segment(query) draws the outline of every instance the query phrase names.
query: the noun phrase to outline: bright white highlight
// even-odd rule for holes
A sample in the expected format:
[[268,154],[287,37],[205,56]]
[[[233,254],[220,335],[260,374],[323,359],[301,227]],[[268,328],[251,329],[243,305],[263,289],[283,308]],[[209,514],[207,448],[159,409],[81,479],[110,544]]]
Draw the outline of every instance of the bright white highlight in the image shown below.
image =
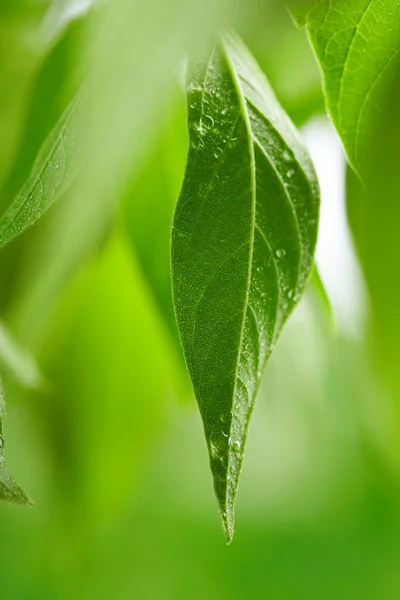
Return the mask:
[[363,326],[365,311],[365,290],[347,221],[345,201],[345,183],[346,161],[341,144],[332,125],[327,119],[320,117],[310,121],[302,130],[303,137],[312,157],[320,183],[322,196],[319,235],[316,256],[317,265],[333,309],[336,327],[340,332],[353,337],[358,337]]

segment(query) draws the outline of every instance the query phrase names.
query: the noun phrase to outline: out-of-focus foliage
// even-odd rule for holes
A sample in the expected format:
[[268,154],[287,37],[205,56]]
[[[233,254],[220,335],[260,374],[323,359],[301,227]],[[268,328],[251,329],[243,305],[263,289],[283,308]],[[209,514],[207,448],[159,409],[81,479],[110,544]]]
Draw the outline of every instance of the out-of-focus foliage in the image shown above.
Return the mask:
[[176,85],[172,93],[171,106],[166,112],[153,150],[138,173],[127,186],[122,207],[122,223],[126,230],[129,241],[158,304],[161,314],[181,355],[172,300],[170,268],[170,232],[173,210],[179,193],[184,171],[187,151],[186,118],[185,96],[176,76]]
[[349,220],[352,228],[369,293],[371,319],[370,343],[373,356],[396,401],[396,422],[400,425],[399,414],[400,386],[398,366],[398,352],[400,340],[400,323],[398,312],[400,297],[400,287],[397,274],[400,251],[398,228],[400,221],[400,210],[399,203],[400,181],[398,163],[400,148],[400,67],[390,87],[374,132],[373,144],[368,148],[368,168],[362,185],[354,174],[349,171],[347,186]]
[[266,31],[266,24],[268,20],[260,19],[255,22],[250,31],[242,30],[239,26],[239,30],[265,73],[284,108],[296,125],[301,126],[313,116],[324,113],[324,99],[321,86],[321,78],[319,69],[308,40],[306,30],[293,27],[292,19],[284,3],[276,4],[270,26]]
[[[356,342],[335,334],[327,323],[323,295],[309,293],[294,314],[267,369],[253,421],[237,513],[238,528],[236,542],[226,550],[217,521],[200,420],[193,402],[179,402],[189,397],[169,299],[168,246],[174,201],[181,185],[186,148],[183,93],[175,90],[183,80],[183,54],[226,22],[235,25],[266,72],[286,110],[298,125],[324,109],[319,74],[303,30],[296,29],[281,1],[132,2],[112,1],[104,20],[98,6],[70,24],[71,15],[88,8],[88,1],[0,0],[0,167],[1,207],[6,209],[28,176],[39,147],[75,93],[87,68],[93,69],[93,112],[85,139],[96,151],[82,181],[35,225],[0,252],[0,316],[13,359],[1,357],[6,397],[6,455],[9,468],[36,503],[32,509],[0,504],[0,588],[4,600],[103,599],[240,599],[269,597],[283,600],[398,599],[400,592],[398,565],[400,558],[400,495],[397,470],[398,442],[394,401],[398,396],[396,345],[399,319],[396,310],[397,287],[396,205],[389,198],[397,198],[395,132],[390,119],[380,133],[392,141],[380,145],[373,161],[382,168],[382,189],[365,202],[369,210],[357,243],[371,297],[372,337],[362,330]],[[383,390],[365,350],[370,348],[378,355],[380,370],[390,384]],[[382,167],[391,147],[393,161]],[[377,243],[366,247],[370,235]]]
[[3,0],[0,7],[0,124],[1,136],[0,165],[0,182],[5,180],[7,172],[11,167],[14,154],[22,124],[23,113],[29,100],[31,82],[44,50],[44,43],[38,32],[41,20],[50,2],[43,2],[39,3],[32,0]]
[[24,119],[24,129],[16,149],[15,158],[2,189],[0,203],[3,210],[8,206],[27,180],[40,148],[42,144],[61,117],[78,88],[85,65],[82,55],[85,19],[76,19],[59,32],[44,55],[35,76]]

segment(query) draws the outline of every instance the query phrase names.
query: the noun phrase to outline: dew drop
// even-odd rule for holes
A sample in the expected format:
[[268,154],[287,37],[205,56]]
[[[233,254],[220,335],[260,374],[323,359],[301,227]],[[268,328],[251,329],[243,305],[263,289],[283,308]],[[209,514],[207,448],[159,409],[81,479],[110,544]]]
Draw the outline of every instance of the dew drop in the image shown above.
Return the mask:
[[193,129],[201,136],[205,135],[206,131],[206,128],[202,122],[201,120],[199,123],[195,123],[193,126]]
[[289,151],[285,149],[282,154],[282,159],[287,162],[291,161],[292,160],[292,156]]
[[237,453],[240,452],[241,446],[241,444],[239,440],[236,440],[231,443],[233,451]]
[[194,80],[194,81],[191,82],[188,87],[189,92],[202,91],[202,87],[200,83]]
[[229,146],[230,148],[234,148],[238,139],[237,137],[231,137],[229,140]]
[[210,439],[210,447],[212,458],[221,462],[223,462],[225,454],[226,446],[224,442],[223,437],[220,436],[222,432],[218,431],[219,432],[212,432]]

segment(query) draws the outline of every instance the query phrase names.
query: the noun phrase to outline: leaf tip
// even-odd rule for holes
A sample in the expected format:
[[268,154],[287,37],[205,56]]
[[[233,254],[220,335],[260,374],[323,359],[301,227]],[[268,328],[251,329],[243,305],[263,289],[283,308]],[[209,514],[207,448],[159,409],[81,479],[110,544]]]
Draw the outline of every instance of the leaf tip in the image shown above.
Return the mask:
[[220,506],[220,515],[224,534],[227,545],[229,545],[232,543],[234,535],[234,513],[233,509],[227,509],[225,506],[223,507]]
[[0,458],[0,500],[15,504],[22,506],[30,507],[34,506],[34,502],[15,481],[10,475],[5,465],[4,458]]
[[237,488],[237,479],[233,477],[230,468],[230,461],[232,458],[228,439],[226,433],[219,427],[214,429],[210,437],[209,446],[210,465],[213,479],[214,489],[221,520],[223,531],[228,545],[231,543],[234,535],[234,510]]

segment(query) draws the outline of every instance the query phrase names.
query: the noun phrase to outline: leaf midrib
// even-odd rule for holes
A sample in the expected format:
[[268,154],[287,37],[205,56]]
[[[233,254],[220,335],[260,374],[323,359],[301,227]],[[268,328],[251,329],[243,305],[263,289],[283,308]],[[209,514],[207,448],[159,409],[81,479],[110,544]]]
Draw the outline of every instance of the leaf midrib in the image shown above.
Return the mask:
[[[250,294],[253,263],[255,232],[256,228],[259,230],[270,251],[277,279],[277,309],[273,323],[272,335],[275,339],[279,310],[282,298],[282,293],[279,281],[279,268],[272,249],[264,233],[256,222],[257,193],[256,182],[256,165],[254,148],[255,143],[271,167],[278,181],[289,206],[297,233],[299,256],[296,285],[298,286],[300,269],[303,259],[302,237],[297,214],[292,200],[281,174],[275,167],[271,158],[253,131],[247,108],[247,102],[260,114],[259,109],[254,104],[244,93],[240,80],[232,63],[224,41],[222,45],[224,55],[238,98],[244,122],[246,126],[251,162],[250,161],[252,188],[252,220],[247,283],[243,312],[239,346],[235,370],[235,379],[233,395],[233,401],[235,401],[239,376],[239,370],[241,354]],[[227,471],[229,474],[232,454],[228,446],[228,466]],[[226,481],[225,504],[228,500],[228,477]],[[229,434],[229,440],[232,436],[232,419]]]
[[342,125],[342,121],[343,115],[340,109],[340,105],[343,95],[343,82],[349,60],[355,41],[359,32],[360,27],[374,0],[369,0],[368,4],[365,8],[354,28],[354,33],[350,42],[344,61],[340,79],[338,98],[336,105],[336,109],[338,113],[340,128]]
[[[251,280],[254,246],[254,236],[256,221],[256,188],[255,155],[251,132],[251,125],[246,107],[246,100],[243,96],[242,89],[234,68],[229,57],[229,52],[225,45],[225,40],[222,40],[222,50],[237,93],[239,102],[242,112],[243,119],[248,133],[248,147],[250,159],[252,204],[251,207],[251,222],[249,246],[249,255],[247,281],[243,310],[242,322],[240,334],[240,339],[235,369],[235,375],[233,395],[233,402],[234,404],[237,392],[237,385],[242,346],[245,328],[246,317],[249,300]],[[232,437],[232,432],[233,420],[231,417],[228,442],[228,455],[227,474],[229,474],[232,454],[230,446],[230,441]],[[229,479],[227,476],[225,491],[225,506],[227,506],[229,484],[228,486]]]
[[[80,93],[73,100],[69,108],[69,113],[58,135],[55,140],[50,153],[47,159],[42,166],[33,182],[29,181],[27,185],[30,185],[31,190],[35,189],[37,185],[40,181],[46,169],[53,157],[60,143],[61,142],[73,116],[75,108],[80,98]],[[1,233],[0,240],[0,248],[8,242],[3,240],[5,235],[13,224],[20,213],[29,201],[32,195],[32,191],[26,195],[25,201],[20,205],[10,221]],[[7,216],[8,209],[0,219],[0,230],[3,219]],[[23,193],[23,189],[18,196],[19,198]]]

